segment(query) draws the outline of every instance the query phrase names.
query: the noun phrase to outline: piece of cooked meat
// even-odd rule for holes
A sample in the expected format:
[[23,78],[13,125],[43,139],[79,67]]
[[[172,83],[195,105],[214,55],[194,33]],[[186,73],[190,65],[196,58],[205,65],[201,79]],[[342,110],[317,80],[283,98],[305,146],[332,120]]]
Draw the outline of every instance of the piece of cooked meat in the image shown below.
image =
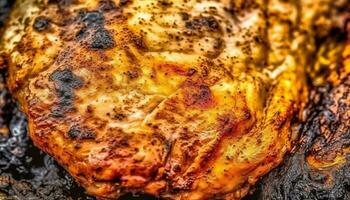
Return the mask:
[[[263,180],[260,187],[262,200],[293,199],[327,200],[350,199],[350,192],[349,190],[350,182],[350,97],[350,35],[347,43],[332,40],[326,45],[322,47],[318,57],[316,66],[324,65],[324,67],[328,66],[329,75],[326,79],[326,83],[319,87],[315,88],[311,94],[311,101],[307,111],[307,120],[303,125],[301,129],[301,138],[297,145],[294,153],[284,161],[282,165],[268,174]],[[347,29],[350,34],[350,22]]]
[[73,175],[78,182],[87,189],[88,193],[101,197],[113,198],[129,191],[143,192],[171,199],[209,199],[214,198],[237,199],[242,198],[259,178],[280,163],[285,153],[289,151],[295,137],[292,133],[292,119],[305,101],[305,69],[311,64],[317,25],[323,24],[320,34],[327,32],[327,17],[331,10],[345,2],[302,0],[238,1],[168,0],[18,0],[16,4],[2,38],[3,55],[7,58],[9,69],[8,85],[13,95],[19,100],[22,109],[28,117],[30,135],[36,145],[52,156]]

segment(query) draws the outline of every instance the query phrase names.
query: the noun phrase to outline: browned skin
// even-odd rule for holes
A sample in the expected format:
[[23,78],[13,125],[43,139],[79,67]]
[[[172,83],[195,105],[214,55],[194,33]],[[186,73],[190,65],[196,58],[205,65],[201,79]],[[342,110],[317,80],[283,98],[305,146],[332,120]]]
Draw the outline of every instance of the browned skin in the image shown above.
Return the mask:
[[[304,91],[304,72],[310,62],[310,56],[314,50],[313,39],[316,34],[312,28],[327,21],[326,14],[339,5],[329,1],[254,1],[146,0],[142,1],[80,0],[20,0],[16,5],[2,39],[2,52],[8,57],[9,70],[8,85],[13,95],[19,100],[22,109],[28,117],[30,135],[36,145],[52,156],[73,175],[78,182],[91,194],[100,197],[113,198],[129,191],[145,192],[171,199],[211,199],[215,197],[230,199],[241,199],[259,178],[281,162],[285,153],[290,150],[294,136],[291,130],[291,120],[306,99]],[[327,33],[327,23],[322,30]]]

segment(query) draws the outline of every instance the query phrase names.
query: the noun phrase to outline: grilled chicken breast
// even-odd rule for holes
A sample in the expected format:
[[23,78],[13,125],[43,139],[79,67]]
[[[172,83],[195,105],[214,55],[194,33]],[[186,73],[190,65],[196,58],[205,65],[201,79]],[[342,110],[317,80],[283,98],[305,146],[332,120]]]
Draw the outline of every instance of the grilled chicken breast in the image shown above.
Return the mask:
[[[106,198],[114,198],[131,191],[148,193],[170,199],[241,199],[259,178],[280,163],[285,153],[289,151],[296,135],[292,133],[292,120],[305,101],[305,69],[310,66],[316,32],[320,34],[327,32],[327,17],[331,10],[342,3],[329,0],[306,0],[300,1],[272,0],[268,1],[256,0],[241,1],[215,0],[18,0],[11,15],[1,43],[2,51],[9,68],[8,86],[10,90],[20,103],[22,110],[28,117],[30,135],[36,145],[52,156],[73,175],[89,194]],[[318,24],[323,24],[321,31],[317,31]]]

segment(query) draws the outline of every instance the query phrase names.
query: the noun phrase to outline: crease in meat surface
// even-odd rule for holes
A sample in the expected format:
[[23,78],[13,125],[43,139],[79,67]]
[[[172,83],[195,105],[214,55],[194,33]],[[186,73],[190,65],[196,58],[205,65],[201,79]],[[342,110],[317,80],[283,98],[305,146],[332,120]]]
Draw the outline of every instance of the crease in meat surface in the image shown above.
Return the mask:
[[[292,132],[292,122],[306,100],[305,70],[311,65],[311,58],[315,51],[314,38],[318,35],[327,33],[330,19],[326,18],[347,1],[323,0],[314,1],[250,0],[246,1],[164,0],[18,0],[11,15],[1,41],[2,51],[9,65],[8,85],[12,93],[20,102],[22,110],[28,117],[30,135],[36,145],[52,156],[73,175],[78,182],[91,194],[99,197],[114,198],[131,191],[143,192],[171,199],[239,199],[245,196],[258,179],[280,163],[286,153],[290,151],[295,136]],[[322,26],[322,32],[315,31],[316,26]]]

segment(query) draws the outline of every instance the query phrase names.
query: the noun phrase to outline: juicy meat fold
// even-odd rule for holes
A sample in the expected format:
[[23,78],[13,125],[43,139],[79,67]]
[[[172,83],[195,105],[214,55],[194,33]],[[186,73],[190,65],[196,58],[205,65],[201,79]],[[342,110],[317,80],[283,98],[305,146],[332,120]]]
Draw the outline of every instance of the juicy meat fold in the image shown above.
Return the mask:
[[[35,145],[55,158],[90,194],[100,197],[113,198],[130,191],[143,192],[171,199],[210,199],[214,198],[239,199],[246,195],[249,189],[260,177],[279,164],[289,150],[296,135],[292,131],[292,121],[306,100],[305,79],[305,69],[310,66],[314,49],[314,37],[328,32],[329,14],[342,3],[329,0],[318,0],[289,1],[283,0],[257,1],[163,0],[18,0],[11,15],[1,42],[2,51],[9,67],[8,85],[10,90],[20,103],[22,111],[27,115],[30,135]],[[316,30],[320,24],[323,29]]]

